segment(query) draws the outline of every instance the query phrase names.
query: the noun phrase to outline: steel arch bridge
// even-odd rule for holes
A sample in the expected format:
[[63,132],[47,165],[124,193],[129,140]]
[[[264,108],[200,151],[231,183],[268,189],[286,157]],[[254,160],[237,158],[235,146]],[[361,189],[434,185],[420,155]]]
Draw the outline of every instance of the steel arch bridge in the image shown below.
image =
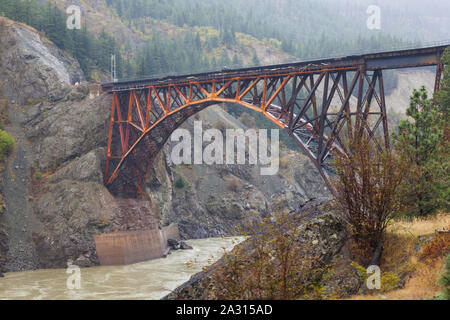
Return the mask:
[[389,148],[389,136],[382,70],[436,65],[435,91],[438,90],[443,66],[440,59],[447,45],[431,47],[385,52],[346,57],[285,64],[152,79],[134,80],[102,84],[103,90],[113,94],[110,117],[104,178],[104,182],[113,193],[134,196],[144,193],[145,181],[157,154],[174,130],[180,126],[187,118],[209,106],[219,103],[233,103],[261,113],[290,135],[301,149],[315,165],[331,192],[333,191],[326,168],[326,159],[334,152],[343,152],[343,135],[351,135],[365,131],[372,137],[381,133],[385,146]]

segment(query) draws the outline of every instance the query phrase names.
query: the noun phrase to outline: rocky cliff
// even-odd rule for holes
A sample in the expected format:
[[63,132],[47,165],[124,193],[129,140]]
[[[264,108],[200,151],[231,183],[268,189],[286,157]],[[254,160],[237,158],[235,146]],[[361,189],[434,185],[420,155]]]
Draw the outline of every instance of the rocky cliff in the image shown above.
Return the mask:
[[[111,95],[90,96],[87,83],[72,85],[84,78],[77,62],[32,29],[0,17],[0,91],[7,110],[5,129],[16,139],[17,147],[4,165],[1,191],[4,197],[5,209],[0,215],[0,266],[5,270],[13,271],[40,268],[64,267],[70,259],[82,267],[99,264],[92,235],[108,232],[151,228],[157,222],[162,226],[177,221],[183,238],[198,238],[232,234],[236,229],[261,218],[269,212],[274,204],[282,199],[286,206],[294,209],[309,199],[327,194],[322,182],[311,164],[299,152],[276,176],[263,177],[258,174],[259,167],[241,166],[172,165],[169,155],[172,145],[168,143],[155,162],[153,172],[148,176],[147,187],[148,197],[141,199],[115,199],[103,185],[103,170]],[[243,124],[228,114],[219,106],[212,106],[195,117],[210,126],[220,121],[228,128],[246,128]],[[188,183],[182,188],[175,187],[174,181],[180,176]],[[185,128],[192,129],[193,117],[184,124]]]
[[102,170],[108,114],[107,110],[112,100],[109,96],[89,97],[88,84],[72,85],[85,78],[77,62],[29,27],[0,17],[0,92],[6,104],[7,115],[4,127],[16,139],[17,147],[4,165],[2,184],[5,208],[0,216],[0,264],[3,270],[13,271],[40,268],[64,267],[70,259],[82,267],[99,264],[92,235],[112,231],[145,229],[158,221],[158,212],[149,201],[114,199],[104,186],[102,180]]
[[36,102],[45,98],[50,99],[60,94],[61,90],[73,84],[84,80],[84,76],[77,61],[72,58],[66,53],[58,48],[46,38],[41,36],[36,30],[26,25],[12,21],[6,18],[0,17],[0,98],[4,97],[12,103],[21,105]]

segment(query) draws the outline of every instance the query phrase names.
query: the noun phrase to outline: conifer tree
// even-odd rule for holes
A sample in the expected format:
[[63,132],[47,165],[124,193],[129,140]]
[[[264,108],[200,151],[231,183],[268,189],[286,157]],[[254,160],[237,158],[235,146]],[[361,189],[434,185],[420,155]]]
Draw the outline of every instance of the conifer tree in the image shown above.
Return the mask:
[[233,58],[232,63],[231,62],[233,68],[237,68],[241,66],[241,62],[238,57],[237,54],[234,54]]
[[407,119],[400,122],[397,132],[393,135],[395,147],[404,162],[408,164],[408,172],[400,188],[399,197],[403,214],[424,216],[435,212],[441,208],[448,207],[448,152],[448,144],[443,137],[445,123],[439,107],[428,97],[426,90],[423,86],[420,90],[414,90],[413,94],[410,99],[410,106],[405,112],[411,119]]
[[252,58],[252,63],[250,63],[254,66],[259,66],[260,64],[259,58],[258,57],[256,52],[255,50]]
[[450,49],[447,47],[442,58],[442,62],[445,66],[442,81],[441,79],[440,89],[437,94],[437,98],[439,107],[440,107],[441,111],[445,117],[448,127],[448,123],[450,111],[450,54]]

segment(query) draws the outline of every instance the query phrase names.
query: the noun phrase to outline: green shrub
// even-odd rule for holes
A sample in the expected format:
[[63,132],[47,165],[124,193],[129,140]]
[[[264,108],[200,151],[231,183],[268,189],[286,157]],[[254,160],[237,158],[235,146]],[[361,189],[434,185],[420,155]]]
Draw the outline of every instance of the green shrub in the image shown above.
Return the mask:
[[382,274],[381,279],[381,292],[388,292],[396,289],[399,288],[400,282],[400,278],[395,274],[391,272],[386,272]]
[[40,180],[43,176],[41,172],[40,171],[36,171],[34,174],[34,177],[36,180]]
[[174,184],[176,188],[180,189],[184,188],[187,184],[185,180],[180,176],[175,179],[175,183]]
[[[388,292],[394,290],[398,288],[400,284],[400,278],[395,274],[391,272],[383,272],[380,279],[381,286],[380,290],[372,289],[374,290],[368,290],[369,292],[373,292],[377,291],[383,293]],[[355,262],[352,262],[351,265],[357,271],[358,275],[364,286],[366,285],[366,280],[371,276],[367,273],[367,269]]]
[[5,157],[6,156],[14,149],[15,145],[15,143],[14,138],[3,130],[0,129],[0,161],[3,161]]

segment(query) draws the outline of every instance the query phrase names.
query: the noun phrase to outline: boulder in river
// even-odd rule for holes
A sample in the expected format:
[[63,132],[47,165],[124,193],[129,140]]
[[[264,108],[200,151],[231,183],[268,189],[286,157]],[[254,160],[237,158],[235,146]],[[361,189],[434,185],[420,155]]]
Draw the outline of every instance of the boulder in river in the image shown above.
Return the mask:
[[167,242],[168,246],[173,250],[178,250],[180,249],[180,245],[179,241],[178,241],[174,239],[168,239]]
[[173,250],[184,250],[193,249],[193,247],[188,244],[184,241],[180,241],[173,239],[168,239],[168,241],[167,242],[169,247]]
[[180,244],[180,248],[184,250],[194,249],[193,248],[193,247],[188,244],[184,241],[181,241]]

